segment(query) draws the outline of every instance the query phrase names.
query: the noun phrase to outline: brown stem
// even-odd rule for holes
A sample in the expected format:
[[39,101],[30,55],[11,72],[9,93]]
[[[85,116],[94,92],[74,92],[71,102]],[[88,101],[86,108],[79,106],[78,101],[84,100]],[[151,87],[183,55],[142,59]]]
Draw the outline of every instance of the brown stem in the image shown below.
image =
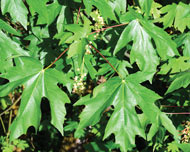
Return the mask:
[[164,105],[160,105],[163,107],[189,107],[187,106],[174,106]]
[[95,48],[95,47],[90,44],[89,45],[90,47],[94,49],[97,53],[99,53],[102,57],[111,67],[118,75],[122,78],[121,76],[114,66],[106,59],[104,55],[100,53],[100,51]]
[[44,69],[44,71],[48,69],[55,64],[55,62],[61,58],[65,53],[67,51],[68,51],[69,48],[66,49],[53,61],[49,66]]
[[80,15],[80,11],[81,7],[80,5],[79,10],[77,16],[77,22],[76,23],[78,24],[79,17]]
[[96,33],[100,33],[98,32],[103,31],[107,29],[121,26],[127,25],[129,23],[122,23],[124,24],[115,25],[104,28],[100,29],[90,33],[89,35]]

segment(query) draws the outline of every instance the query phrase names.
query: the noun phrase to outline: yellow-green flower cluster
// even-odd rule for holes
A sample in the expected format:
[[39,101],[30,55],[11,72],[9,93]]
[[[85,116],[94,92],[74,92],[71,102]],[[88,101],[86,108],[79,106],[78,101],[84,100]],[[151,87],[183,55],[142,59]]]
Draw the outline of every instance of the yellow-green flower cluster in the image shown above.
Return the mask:
[[73,91],[72,92],[76,94],[81,95],[85,93],[86,87],[86,82],[84,82],[84,78],[85,78],[87,74],[85,73],[80,76],[75,76],[74,78],[75,84],[74,82]]

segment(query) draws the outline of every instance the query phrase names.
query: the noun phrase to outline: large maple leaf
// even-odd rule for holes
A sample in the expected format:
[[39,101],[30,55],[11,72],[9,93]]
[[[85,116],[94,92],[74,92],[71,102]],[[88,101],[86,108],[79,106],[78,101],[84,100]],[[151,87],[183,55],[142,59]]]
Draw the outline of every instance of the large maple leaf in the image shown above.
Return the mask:
[[5,96],[12,91],[17,87],[21,85],[25,88],[22,95],[21,102],[18,114],[12,124],[10,128],[11,133],[10,137],[11,139],[16,138],[23,134],[27,132],[28,127],[33,126],[37,129],[39,125],[41,118],[41,111],[40,106],[42,97],[48,98],[50,102],[51,116],[51,122],[63,135],[63,124],[66,114],[65,103],[69,103],[70,101],[68,97],[57,85],[59,83],[63,83],[66,78],[62,73],[54,69],[44,70],[42,64],[37,60],[33,58],[27,57],[15,58],[16,66],[11,68],[5,73],[3,73],[0,77],[10,80],[8,83],[0,86],[0,97]]
[[[132,41],[133,42],[132,47],[130,53],[130,59],[131,63],[132,63],[136,62],[141,71],[148,73],[150,73],[150,78],[151,76],[152,78],[156,71],[156,69],[159,63],[159,59],[158,54],[163,60],[168,59],[168,58],[179,54],[176,48],[176,43],[172,41],[169,35],[160,28],[156,26],[152,23],[144,19],[137,13],[132,9],[129,7],[130,12],[129,10],[130,15],[134,18],[129,24],[123,31],[121,34],[114,50],[114,54],[116,54],[122,49],[129,43]],[[128,20],[126,14],[126,17],[123,17],[124,22]]]
[[121,80],[118,76],[111,79],[95,88],[93,93],[93,97],[87,96],[84,97],[74,105],[85,105],[84,109],[80,116],[80,122],[78,127],[76,131],[76,135],[84,128],[88,126],[96,124],[100,119],[103,112],[106,108],[112,105],[114,106],[114,111],[111,116],[109,120],[105,130],[104,139],[108,137],[109,135],[114,134],[116,139],[116,144],[119,144],[121,146],[121,150],[125,152],[135,146],[135,136],[138,135],[145,137],[145,131],[139,119],[138,115],[135,110],[135,106],[139,106],[142,110],[144,114],[152,124],[157,126],[162,125],[170,132],[176,137],[178,137],[178,133],[169,118],[162,112],[159,109],[153,102],[161,98],[160,96],[148,89],[142,86],[136,81],[131,77],[129,77],[125,80]]

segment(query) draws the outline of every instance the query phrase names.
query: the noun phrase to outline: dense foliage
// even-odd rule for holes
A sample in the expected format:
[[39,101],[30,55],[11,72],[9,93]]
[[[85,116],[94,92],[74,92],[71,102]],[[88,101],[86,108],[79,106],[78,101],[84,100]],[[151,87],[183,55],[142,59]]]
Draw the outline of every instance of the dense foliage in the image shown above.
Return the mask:
[[6,152],[13,151],[69,151],[76,150],[93,152],[110,151],[133,151],[188,152],[190,148],[190,121],[189,117],[190,95],[190,72],[190,5],[188,0],[170,0],[166,1],[152,0],[34,0],[0,0],[0,82],[1,134],[0,142],[2,151]]

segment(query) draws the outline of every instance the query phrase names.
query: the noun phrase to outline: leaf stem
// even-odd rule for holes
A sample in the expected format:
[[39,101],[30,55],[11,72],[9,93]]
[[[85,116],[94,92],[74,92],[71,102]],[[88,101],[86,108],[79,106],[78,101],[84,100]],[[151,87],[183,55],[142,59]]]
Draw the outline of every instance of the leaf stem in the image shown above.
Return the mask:
[[66,52],[67,52],[69,48],[66,49],[53,61],[49,66],[44,69],[44,71],[48,69],[54,65],[56,61],[60,59],[65,53]]
[[[8,127],[7,131],[8,129],[6,140],[7,138],[7,143],[8,141],[8,139],[10,134],[10,130],[9,129],[11,125],[12,120],[12,116],[13,110],[11,108],[9,115],[9,120]],[[14,96],[11,101],[12,101],[12,104],[14,104],[14,98],[15,100]]]
[[7,141],[10,134],[10,130],[9,129],[11,125],[12,119],[12,113],[13,113],[12,109],[11,109],[9,117],[8,129],[7,136]]
[[90,47],[94,49],[97,53],[99,53],[102,57],[111,67],[119,76],[122,80],[122,78],[121,75],[119,73],[113,65],[108,61],[104,55],[100,53],[100,51],[95,48],[95,47],[90,44],[89,45]]
[[89,35],[96,33],[100,33],[98,32],[103,31],[107,29],[121,26],[127,25],[129,23],[122,23],[124,24],[115,25],[103,28],[102,28],[90,33]]
[[164,105],[160,105],[163,107],[189,107],[187,106],[174,106]]
[[77,16],[77,22],[76,23],[78,24],[79,17],[80,15],[80,11],[81,7],[80,5],[79,10]]

